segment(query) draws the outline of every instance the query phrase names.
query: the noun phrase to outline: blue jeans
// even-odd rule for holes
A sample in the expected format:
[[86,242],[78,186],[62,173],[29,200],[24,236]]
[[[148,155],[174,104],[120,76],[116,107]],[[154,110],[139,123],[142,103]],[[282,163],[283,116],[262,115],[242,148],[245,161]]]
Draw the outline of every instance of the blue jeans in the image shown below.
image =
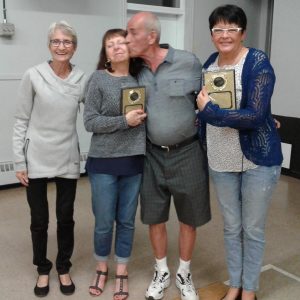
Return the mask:
[[224,224],[224,236],[226,253],[226,257],[231,287],[242,288],[249,291],[255,291],[258,289],[260,272],[263,260],[265,241],[265,223],[268,209],[272,193],[279,178],[281,167],[277,166],[268,167],[258,166],[257,168],[241,172],[217,172],[210,169],[209,171],[215,187],[220,208],[223,216]]
[[94,242],[95,258],[99,261],[106,261],[111,251],[112,241],[113,236],[114,222],[116,222],[115,245],[115,255],[117,263],[127,263],[131,254],[135,227],[135,217],[137,208],[139,191],[141,180],[141,174],[130,176],[116,176],[105,174],[99,174],[89,173],[89,178],[92,190],[92,206],[95,219]]

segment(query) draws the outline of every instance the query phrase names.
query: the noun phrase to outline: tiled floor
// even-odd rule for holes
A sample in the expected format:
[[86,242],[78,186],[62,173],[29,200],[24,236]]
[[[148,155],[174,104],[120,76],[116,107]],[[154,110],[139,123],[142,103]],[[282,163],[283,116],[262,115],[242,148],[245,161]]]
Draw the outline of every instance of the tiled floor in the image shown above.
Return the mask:
[[[267,244],[264,264],[258,296],[259,300],[300,300],[300,180],[282,175],[273,198],[269,214],[266,231]],[[33,289],[37,275],[32,264],[32,255],[29,225],[29,211],[25,196],[24,188],[11,188],[0,191],[0,235],[1,239],[0,254],[0,300],[24,300],[35,299]],[[74,253],[72,260],[73,266],[71,273],[76,286],[76,291],[74,295],[67,297],[60,294],[55,270],[51,271],[50,292],[47,299],[70,299],[74,300],[91,299],[88,293],[88,288],[94,272],[94,262],[92,254],[93,217],[91,213],[90,196],[90,189],[87,177],[82,177],[79,182],[75,210],[76,227],[75,232],[76,241]],[[201,289],[202,300],[214,300],[222,282],[227,281],[227,275],[224,257],[222,226],[219,210],[216,204],[214,192],[211,188],[213,218],[210,223],[197,230],[197,241],[192,263],[193,278],[196,286]],[[142,225],[137,214],[134,250],[129,268],[130,282],[130,300],[144,300],[144,292],[152,277],[153,258],[148,238],[147,226]],[[169,247],[168,262],[171,271],[174,275],[178,265],[177,232],[177,222],[173,208],[168,224],[169,238]],[[53,260],[56,254],[56,232],[54,209],[55,186],[50,182],[49,187],[50,219],[48,256]],[[112,299],[113,290],[114,262],[110,260],[110,271],[109,280],[103,294],[99,299]],[[172,284],[166,292],[165,300],[179,299],[173,276]],[[212,288],[212,283],[217,283],[216,289]]]

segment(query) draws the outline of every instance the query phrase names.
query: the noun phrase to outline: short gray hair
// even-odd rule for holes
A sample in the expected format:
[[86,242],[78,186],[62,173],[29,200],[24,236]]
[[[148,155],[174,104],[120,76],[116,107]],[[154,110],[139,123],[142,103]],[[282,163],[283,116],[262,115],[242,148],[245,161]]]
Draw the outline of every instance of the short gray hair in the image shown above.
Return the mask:
[[145,23],[145,28],[150,31],[153,31],[157,33],[157,37],[156,41],[159,42],[161,33],[161,26],[160,22],[158,18],[155,14],[151,13],[149,13],[149,17],[146,18]]
[[61,30],[64,34],[72,37],[72,40],[75,46],[77,46],[77,34],[74,28],[69,24],[65,21],[58,21],[60,22],[55,22],[50,25],[48,32],[48,46],[50,43],[50,41],[54,33],[57,29]]

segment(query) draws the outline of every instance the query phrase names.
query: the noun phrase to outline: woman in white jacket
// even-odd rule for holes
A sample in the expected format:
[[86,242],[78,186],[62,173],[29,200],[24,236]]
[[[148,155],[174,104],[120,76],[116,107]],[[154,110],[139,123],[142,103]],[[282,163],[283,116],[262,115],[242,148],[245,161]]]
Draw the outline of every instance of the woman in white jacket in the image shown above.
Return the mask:
[[46,296],[49,291],[49,274],[53,264],[47,257],[47,233],[49,218],[47,195],[47,184],[48,178],[54,178],[57,190],[56,208],[58,252],[56,260],[56,267],[60,284],[60,289],[63,294],[72,294],[75,290],[75,286],[70,277],[69,272],[71,265],[70,259],[73,251],[74,243],[74,227],[73,212],[77,180],[80,174],[80,157],[76,127],[76,121],[78,109],[83,93],[85,78],[84,73],[69,62],[76,50],[77,44],[77,36],[73,28],[65,22],[60,22],[51,24],[48,35],[48,45],[52,58],[48,61],[42,63],[27,70],[22,79],[18,95],[18,104],[15,116],[16,120],[13,133],[13,146],[16,175],[19,180],[26,188],[28,201],[31,213],[31,232],[33,247],[33,264],[37,266],[38,277],[34,292],[38,296]]

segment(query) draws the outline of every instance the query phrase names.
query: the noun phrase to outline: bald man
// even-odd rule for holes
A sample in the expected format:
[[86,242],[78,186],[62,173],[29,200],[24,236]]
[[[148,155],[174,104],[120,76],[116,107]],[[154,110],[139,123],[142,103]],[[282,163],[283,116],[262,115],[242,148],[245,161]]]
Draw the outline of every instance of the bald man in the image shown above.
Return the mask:
[[179,265],[176,276],[176,285],[180,290],[182,300],[197,300],[198,296],[192,280],[190,265],[196,238],[196,228],[208,222],[211,217],[209,199],[207,166],[206,155],[198,139],[197,130],[195,123],[196,118],[194,92],[200,90],[201,64],[194,54],[181,50],[176,50],[169,46],[165,47],[160,46],[160,22],[154,14],[147,12],[141,12],[134,15],[128,22],[127,28],[128,34],[126,38],[131,57],[141,57],[144,61],[144,67],[138,77],[139,83],[146,87],[147,103],[147,148],[141,192],[141,218],[143,223],[149,225],[150,238],[156,261],[154,275],[145,295],[148,300],[163,299],[164,291],[170,284],[170,274],[167,262],[167,235],[166,224],[168,220],[171,197],[173,197],[179,223]]

